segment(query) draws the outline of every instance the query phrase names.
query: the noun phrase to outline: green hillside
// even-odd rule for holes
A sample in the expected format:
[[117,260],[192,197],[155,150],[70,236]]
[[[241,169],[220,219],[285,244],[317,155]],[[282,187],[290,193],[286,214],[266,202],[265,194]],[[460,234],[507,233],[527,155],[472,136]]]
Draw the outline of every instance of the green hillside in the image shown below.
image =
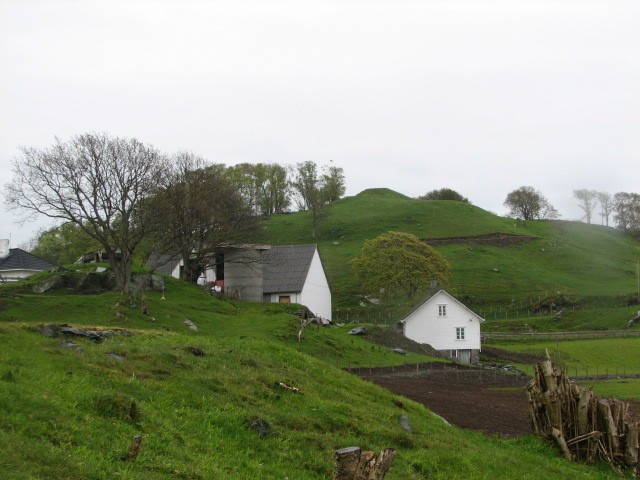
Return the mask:
[[[359,338],[346,335],[347,328],[306,328],[300,343],[294,338],[300,324],[295,305],[255,304],[217,300],[196,287],[169,279],[164,293],[146,292],[144,300],[148,315],[116,293],[80,296],[71,292],[32,294],[29,285],[41,277],[24,283],[0,286],[0,470],[2,479],[248,479],[331,479],[334,449],[354,445],[376,450],[394,446],[399,454],[387,478],[405,480],[458,478],[527,479],[558,478],[619,478],[608,466],[587,467],[566,462],[552,447],[533,437],[508,440],[451,427],[421,406],[335,368],[357,364],[378,365],[429,360],[414,353],[405,358]],[[112,329],[118,333],[98,343],[85,339],[49,337],[45,323]],[[134,461],[123,461],[134,434],[142,433],[141,449]],[[403,431],[398,420],[402,414],[410,420],[412,432]],[[197,325],[198,331],[189,330],[183,323],[187,318]],[[262,436],[257,432],[258,418],[267,423]],[[300,394],[282,387],[280,383],[302,390]]]
[[[575,308],[594,307],[605,308],[618,307],[630,302],[637,290],[636,261],[640,260],[640,242],[613,228],[562,221],[522,221],[497,216],[470,204],[452,201],[428,201],[412,199],[387,189],[373,189],[333,203],[328,209],[320,225],[317,238],[312,238],[309,212],[273,216],[264,224],[268,241],[276,244],[299,243],[318,243],[334,297],[334,308],[339,317],[345,318],[347,313],[374,318],[393,318],[405,312],[421,299],[392,299],[380,309],[370,305],[361,307],[363,300],[350,274],[349,260],[358,254],[364,241],[390,230],[409,232],[432,244],[450,261],[453,272],[452,284],[456,295],[469,305],[489,317],[495,311],[505,312],[510,317],[523,316],[539,307],[544,311],[545,299],[563,302]],[[432,240],[455,237],[479,237],[497,233],[509,235],[505,240],[492,244],[482,239],[449,240],[443,244]]]

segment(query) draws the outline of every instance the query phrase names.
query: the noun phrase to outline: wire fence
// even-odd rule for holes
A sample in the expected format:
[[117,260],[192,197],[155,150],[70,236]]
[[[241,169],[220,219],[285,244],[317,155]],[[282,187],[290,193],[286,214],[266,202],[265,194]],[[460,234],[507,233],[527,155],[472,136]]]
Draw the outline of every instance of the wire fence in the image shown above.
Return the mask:
[[612,338],[627,338],[640,337],[640,330],[634,329],[626,330],[611,330],[589,331],[572,331],[550,332],[531,332],[513,333],[491,332],[482,332],[482,339],[483,343],[488,344],[494,343],[497,341],[515,341],[538,340],[551,340],[555,341],[566,340],[593,339]]

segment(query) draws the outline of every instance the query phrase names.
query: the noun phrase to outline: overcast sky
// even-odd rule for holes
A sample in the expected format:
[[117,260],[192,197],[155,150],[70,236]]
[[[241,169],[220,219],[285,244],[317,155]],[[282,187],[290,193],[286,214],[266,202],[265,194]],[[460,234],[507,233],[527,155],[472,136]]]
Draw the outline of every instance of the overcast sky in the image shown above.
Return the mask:
[[[413,197],[444,186],[456,189],[476,205],[499,214],[506,213],[503,202],[508,192],[525,184],[539,189],[567,220],[581,218],[571,192],[580,187],[611,192],[640,190],[640,0],[566,0],[284,1],[63,1],[0,0],[0,183],[11,179],[10,160],[19,155],[18,146],[49,147],[57,136],[64,140],[84,132],[106,132],[116,136],[135,137],[166,152],[188,149],[218,163],[269,162],[288,164],[309,160],[322,164],[332,161],[345,169],[348,196],[373,187],[387,187]],[[2,201],[0,238],[12,237],[12,247],[29,239],[40,224],[17,225]]]

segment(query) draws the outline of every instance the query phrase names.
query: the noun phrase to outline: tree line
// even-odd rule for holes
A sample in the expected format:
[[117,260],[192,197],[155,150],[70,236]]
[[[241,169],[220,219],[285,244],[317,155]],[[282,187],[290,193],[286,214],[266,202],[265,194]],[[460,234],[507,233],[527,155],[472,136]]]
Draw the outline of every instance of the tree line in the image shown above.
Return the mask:
[[[590,225],[594,215],[600,214],[602,225],[610,226],[610,220],[612,216],[616,228],[635,235],[640,235],[640,193],[619,192],[613,195],[607,192],[590,189],[575,189],[572,196],[578,201],[578,206],[584,213],[583,220]],[[543,220],[556,219],[560,217],[558,212],[544,195],[538,190],[530,186],[523,186],[508,193],[503,205],[508,208],[507,216],[524,220]],[[417,198],[425,200],[449,200],[470,203],[468,199],[453,189],[447,188],[437,189]]]
[[261,229],[257,226],[260,218],[297,209],[313,211],[312,231],[314,235],[320,213],[327,204],[342,197],[346,191],[343,169],[332,165],[319,167],[315,162],[307,161],[291,166],[260,163],[229,166],[210,162],[190,151],[168,155],[135,139],[113,137],[103,133],[87,133],[63,141],[59,139],[49,148],[20,147],[21,155],[13,161],[13,176],[4,193],[6,205],[27,220],[42,215],[58,221],[60,225],[38,235],[34,253],[60,263],[70,263],[88,251],[101,249],[108,255],[118,290],[128,294],[132,293],[131,272],[134,255],[152,252],[178,254],[184,262],[183,279],[195,282],[219,249],[226,245],[259,241]]

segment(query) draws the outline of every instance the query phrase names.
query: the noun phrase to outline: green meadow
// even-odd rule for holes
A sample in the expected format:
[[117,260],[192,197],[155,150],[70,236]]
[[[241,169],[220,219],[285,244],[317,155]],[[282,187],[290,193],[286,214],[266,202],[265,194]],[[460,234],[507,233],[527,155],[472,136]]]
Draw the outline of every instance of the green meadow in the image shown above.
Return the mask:
[[[3,286],[0,313],[0,469],[3,479],[141,479],[208,478],[325,479],[332,476],[334,450],[353,445],[375,450],[393,446],[399,452],[387,479],[459,478],[615,478],[617,474],[604,465],[584,466],[565,462],[552,447],[533,437],[508,440],[450,427],[424,407],[349,374],[338,368],[355,364],[384,365],[404,363],[407,359],[359,338],[346,335],[346,328],[306,328],[299,343],[295,337],[301,322],[294,314],[295,305],[250,304],[216,299],[196,287],[169,279],[164,294],[149,291],[144,299],[149,315],[143,315],[138,304],[131,305],[116,293],[87,296],[68,294],[30,294],[28,285]],[[65,323],[112,329],[121,333],[98,343],[85,339],[72,340],[76,346],[41,335],[44,323]],[[139,454],[134,461],[123,461],[134,434],[143,434]],[[410,420],[412,432],[403,431],[398,420],[403,414]],[[183,323],[186,317],[198,325],[198,331],[189,330]],[[268,426],[259,434],[255,427],[258,418]],[[426,361],[430,358],[413,354],[410,361]],[[284,388],[281,384],[299,389],[301,393]],[[194,348],[205,355],[193,355]]]
[[[5,479],[296,479],[326,479],[332,476],[334,450],[355,445],[368,449],[397,448],[397,457],[386,478],[402,480],[467,478],[479,479],[620,478],[607,465],[586,466],[565,462],[553,447],[532,436],[509,440],[449,426],[426,408],[345,372],[344,368],[398,365],[439,360],[416,353],[402,354],[347,333],[352,325],[327,328],[310,326],[296,339],[301,324],[298,305],[247,303],[213,297],[196,286],[167,278],[164,292],[147,292],[133,303],[119,294],[81,295],[68,291],[35,295],[31,287],[48,276],[43,273],[22,282],[0,285],[0,478]],[[263,224],[266,241],[276,244],[317,243],[330,281],[337,321],[361,319],[373,323],[393,323],[425,296],[388,298],[380,305],[369,304],[352,278],[348,262],[358,254],[364,241],[390,230],[410,232],[425,240],[501,233],[528,237],[527,242],[492,245],[453,243],[436,246],[452,265],[452,293],[486,318],[485,331],[511,332],[624,329],[635,312],[636,263],[640,255],[640,242],[612,228],[568,222],[523,222],[503,218],[463,202],[415,200],[386,189],[373,189],[334,203],[323,214],[316,239],[312,237],[309,212],[273,216]],[[539,356],[546,350],[571,373],[640,373],[639,339],[604,339],[560,342],[500,342],[496,347]],[[48,338],[41,333],[48,323],[113,330],[119,333],[98,343],[85,339]],[[638,379],[589,380],[597,394],[638,400]],[[143,435],[139,455],[132,461],[123,461],[134,434]],[[401,429],[400,416],[407,416],[413,431]],[[185,319],[197,325],[197,332],[186,327]]]

